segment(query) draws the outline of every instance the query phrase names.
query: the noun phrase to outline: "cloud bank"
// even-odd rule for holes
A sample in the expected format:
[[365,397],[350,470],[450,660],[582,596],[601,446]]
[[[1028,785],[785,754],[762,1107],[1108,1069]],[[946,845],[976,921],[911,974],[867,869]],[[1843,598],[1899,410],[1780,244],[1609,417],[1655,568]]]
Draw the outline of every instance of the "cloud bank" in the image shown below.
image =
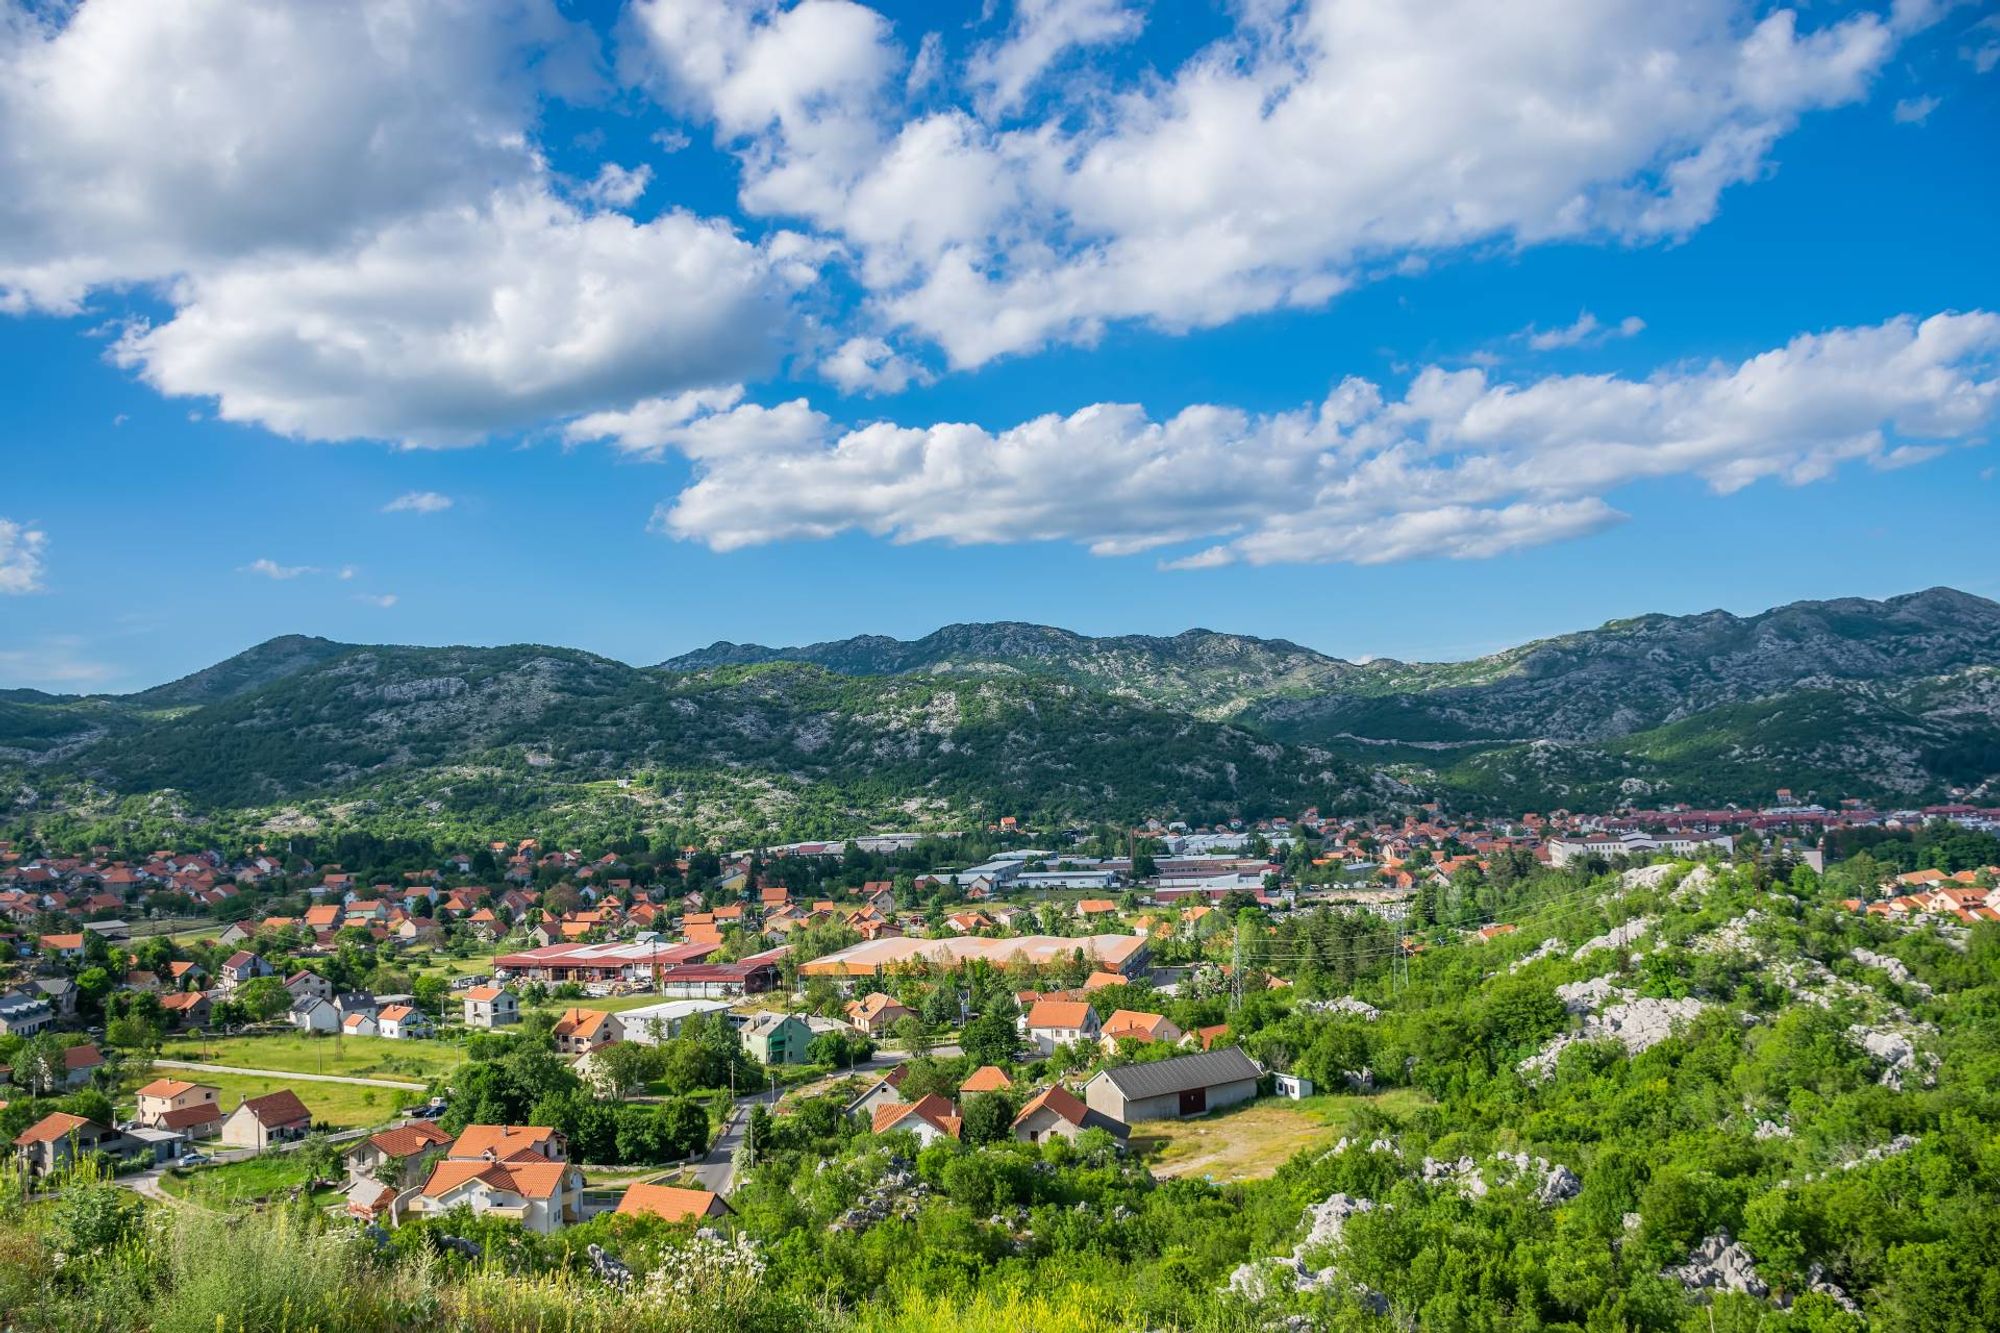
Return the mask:
[[1644,378],[1559,374],[1519,384],[1495,380],[1481,369],[1422,368],[1399,398],[1360,378],[1343,379],[1322,402],[1271,415],[1201,404],[1159,421],[1134,404],[1102,403],[995,431],[969,423],[839,425],[801,399],[768,406],[726,398],[662,400],[576,423],[572,438],[601,438],[639,455],[673,450],[693,461],[695,479],[655,513],[660,531],[722,551],[857,531],[898,542],[938,541],[959,545],[1062,540],[1107,557],[1193,545],[1168,561],[1180,567],[1311,562],[1380,563],[1423,557],[1482,558],[1594,532],[1622,518],[1608,498],[1621,486],[1691,475],[1723,495],[1768,478],[1799,485],[1829,477],[1847,463],[1894,469],[1980,437],[2000,405],[2000,315],[1971,311],[1807,334],[1741,362],[1670,366]]

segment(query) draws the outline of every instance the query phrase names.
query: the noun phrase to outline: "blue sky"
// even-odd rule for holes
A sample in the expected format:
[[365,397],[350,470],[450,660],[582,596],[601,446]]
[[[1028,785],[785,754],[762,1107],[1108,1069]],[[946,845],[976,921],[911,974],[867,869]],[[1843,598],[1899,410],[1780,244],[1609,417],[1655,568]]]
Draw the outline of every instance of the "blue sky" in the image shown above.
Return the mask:
[[1345,656],[1460,657],[1619,616],[1952,586],[2000,597],[1993,420],[2000,397],[2000,170],[2000,25],[1991,6],[1809,7],[1546,3],[1489,32],[1487,10],[1319,0],[1286,8],[1048,0],[980,5],[418,3],[400,27],[371,4],[273,5],[252,31],[219,3],[0,4],[0,686],[119,691],[171,678],[280,632],[371,642],[557,642],[644,663],[720,638],[786,643],[1005,617],[1104,633],[1219,628],[1287,638]]

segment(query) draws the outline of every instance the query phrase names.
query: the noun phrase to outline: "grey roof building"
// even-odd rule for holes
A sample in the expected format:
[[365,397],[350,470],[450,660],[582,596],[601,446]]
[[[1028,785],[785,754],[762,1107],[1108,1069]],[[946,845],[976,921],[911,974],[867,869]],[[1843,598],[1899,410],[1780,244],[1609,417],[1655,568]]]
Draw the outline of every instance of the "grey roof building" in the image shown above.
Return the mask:
[[1238,1048],[1232,1047],[1100,1071],[1085,1086],[1085,1103],[1093,1110],[1129,1124],[1139,1121],[1197,1115],[1254,1099],[1263,1071]]

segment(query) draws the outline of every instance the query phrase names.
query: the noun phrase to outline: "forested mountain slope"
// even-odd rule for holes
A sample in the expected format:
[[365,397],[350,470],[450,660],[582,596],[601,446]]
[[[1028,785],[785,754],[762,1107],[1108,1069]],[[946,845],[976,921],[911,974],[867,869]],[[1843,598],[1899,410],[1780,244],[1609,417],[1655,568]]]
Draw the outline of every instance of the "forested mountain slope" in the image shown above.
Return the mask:
[[[660,771],[700,786],[730,779],[833,784],[880,814],[912,801],[958,816],[1132,817],[1162,809],[1194,810],[1213,818],[1280,812],[1315,803],[1334,808],[1376,803],[1371,776],[1316,749],[1277,743],[1241,728],[1196,719],[1039,677],[850,677],[791,663],[678,673],[636,668],[591,654],[541,646],[494,648],[345,647],[331,653],[314,646],[311,661],[258,649],[258,662],[201,673],[216,700],[195,708],[146,709],[142,700],[39,700],[20,709],[43,724],[105,712],[118,720],[86,743],[37,751],[35,769],[75,775],[124,793],[171,789],[209,807],[272,805],[430,775],[441,789],[488,775],[565,785]],[[249,679],[274,660],[284,666],[260,684]]]
[[1293,644],[1204,631],[1097,639],[1032,624],[953,625],[912,643],[875,636],[786,650],[724,643],[647,669],[560,647],[362,647],[295,635],[274,640],[175,682],[129,696],[57,696],[22,690],[0,692],[0,767],[37,781],[84,780],[117,795],[172,789],[209,808],[274,805],[380,786],[415,795],[424,774],[471,780],[580,783],[666,771],[711,814],[718,785],[741,780],[822,792],[825,820],[863,824],[904,810],[1118,819],[1148,814],[1196,819],[1376,807],[1419,793],[1490,812],[1662,802],[1765,802],[1775,789],[1903,804],[1955,794],[1989,795],[2000,768],[2000,605],[1943,588],[1891,599],[1798,603],[1756,615],[1643,616],[1458,664],[1348,663]]

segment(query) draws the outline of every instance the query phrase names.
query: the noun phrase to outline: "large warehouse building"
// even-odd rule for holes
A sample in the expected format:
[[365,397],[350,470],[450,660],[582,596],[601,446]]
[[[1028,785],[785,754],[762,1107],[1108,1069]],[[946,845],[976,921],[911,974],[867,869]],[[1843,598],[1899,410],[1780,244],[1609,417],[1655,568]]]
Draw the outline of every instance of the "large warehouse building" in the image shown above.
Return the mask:
[[1143,935],[1104,934],[1074,937],[1038,936],[995,938],[960,936],[941,939],[898,937],[864,942],[805,963],[798,970],[805,977],[823,976],[839,979],[870,978],[923,959],[941,967],[954,967],[979,958],[1001,967],[1017,961],[1033,966],[1046,966],[1068,960],[1079,951],[1096,969],[1133,976],[1143,969],[1148,959],[1148,939]]

